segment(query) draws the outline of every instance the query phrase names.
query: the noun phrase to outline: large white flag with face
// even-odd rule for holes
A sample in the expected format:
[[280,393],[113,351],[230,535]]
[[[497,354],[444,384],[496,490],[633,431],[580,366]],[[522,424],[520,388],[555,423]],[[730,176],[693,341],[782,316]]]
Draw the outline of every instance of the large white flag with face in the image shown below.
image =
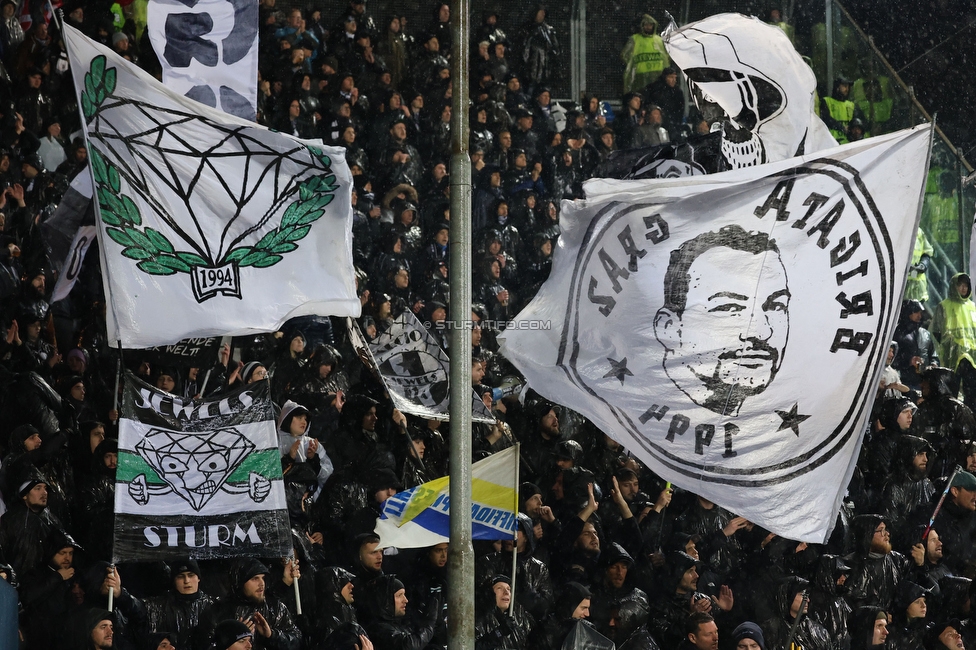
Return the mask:
[[665,479],[715,502],[782,536],[820,543],[832,526],[857,457],[898,313],[920,208],[932,128],[925,126],[829,150],[821,154],[707,176],[645,181],[590,181],[585,202],[563,203],[562,231],[549,280],[517,320],[549,322],[552,327],[513,327],[502,335],[502,351],[543,396],[581,412]]
[[361,307],[355,293],[351,227],[351,176],[342,150],[276,133],[180,96],[105,48],[66,26],[65,35],[88,143],[98,211],[98,231],[103,271],[110,307],[107,320],[110,340],[121,340],[124,347],[139,348],[172,343],[180,339],[274,331],[289,317],[308,314],[358,316]]
[[257,97],[259,6],[255,0],[153,0],[148,3],[147,17],[150,40],[162,67],[162,80],[167,87],[183,95],[242,118],[254,120],[256,115]]

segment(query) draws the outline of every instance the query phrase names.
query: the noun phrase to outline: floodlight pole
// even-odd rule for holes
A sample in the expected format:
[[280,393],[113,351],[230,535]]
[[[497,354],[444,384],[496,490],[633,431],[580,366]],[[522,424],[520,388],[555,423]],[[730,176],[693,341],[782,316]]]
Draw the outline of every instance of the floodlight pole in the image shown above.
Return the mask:
[[450,397],[450,531],[448,589],[448,650],[474,650],[474,552],[472,544],[471,495],[472,424],[471,343],[469,324],[471,316],[471,164],[468,152],[469,130],[469,43],[470,17],[469,0],[451,1],[453,42],[451,66],[452,94],[450,194],[450,311],[449,315]]

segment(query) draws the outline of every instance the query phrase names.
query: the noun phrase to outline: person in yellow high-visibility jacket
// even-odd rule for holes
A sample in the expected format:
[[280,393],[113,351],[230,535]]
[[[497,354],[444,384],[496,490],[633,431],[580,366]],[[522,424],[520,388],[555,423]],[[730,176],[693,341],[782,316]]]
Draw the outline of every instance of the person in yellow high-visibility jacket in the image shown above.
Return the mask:
[[918,228],[915,243],[904,294],[904,300],[914,299],[926,304],[929,297],[926,273],[928,266],[929,260],[934,254],[934,249],[921,228]]
[[847,125],[855,118],[856,106],[849,96],[851,85],[849,80],[839,76],[835,82],[831,96],[823,98],[821,103],[820,116],[838,143],[843,144],[848,142],[847,133]]
[[641,21],[641,31],[631,36],[623,50],[621,56],[626,65],[624,75],[624,93],[640,91],[657,80],[664,69],[670,65],[670,58],[665,48],[662,38],[656,33],[658,24],[652,16],[644,14]]
[[868,125],[868,129],[871,133],[880,134],[888,131],[887,123],[891,120],[894,107],[894,92],[889,77],[875,74],[870,71],[866,76],[856,80],[851,88],[850,97],[859,111],[863,114]]
[[932,324],[932,333],[939,342],[941,360],[945,366],[955,371],[957,377],[961,380],[965,404],[972,409],[976,406],[976,306],[972,299],[972,285],[969,275],[965,273],[958,273],[951,279],[947,298],[938,304]]

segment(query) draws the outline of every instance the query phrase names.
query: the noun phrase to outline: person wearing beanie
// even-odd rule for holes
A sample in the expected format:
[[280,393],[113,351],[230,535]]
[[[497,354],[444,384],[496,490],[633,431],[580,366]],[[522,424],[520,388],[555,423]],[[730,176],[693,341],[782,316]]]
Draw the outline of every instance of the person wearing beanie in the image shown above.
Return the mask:
[[756,623],[749,621],[745,621],[734,629],[731,636],[737,650],[766,650],[766,645],[762,629]]
[[176,648],[192,648],[205,647],[206,622],[209,618],[214,602],[213,598],[200,589],[201,571],[196,560],[185,558],[169,563],[170,589],[158,596],[154,596],[143,600],[147,614],[149,629],[153,632],[165,632],[169,633]]
[[368,590],[366,606],[370,609],[371,620],[366,627],[375,650],[408,650],[426,647],[432,640],[439,622],[443,601],[443,594],[439,587],[431,588],[426,597],[426,607],[416,616],[407,616],[408,601],[404,584],[393,575],[384,575],[377,578]]
[[0,517],[0,545],[5,561],[11,565],[17,574],[24,575],[30,569],[44,562],[44,544],[52,530],[63,529],[61,522],[48,508],[48,493],[46,481],[37,469],[31,466],[26,469],[25,475],[12,480],[11,484],[16,485],[15,492],[9,497],[12,502],[9,510]]
[[[220,621],[215,627],[213,634],[213,640],[210,647],[214,650],[251,650],[253,644],[254,632],[244,623],[238,620],[232,619]],[[177,646],[178,649],[183,646]]]
[[479,596],[476,600],[475,644],[478,650],[493,650],[497,648],[504,648],[508,650],[524,650],[527,646],[529,636],[535,626],[535,620],[517,603],[512,602],[511,578],[501,574],[493,577],[487,587],[479,590]]
[[226,598],[222,598],[213,609],[213,621],[236,620],[245,621],[248,628],[253,634],[253,647],[260,650],[299,650],[302,643],[302,635],[285,606],[272,592],[267,590],[265,579],[270,570],[256,558],[244,558],[236,561],[231,571],[233,590]]

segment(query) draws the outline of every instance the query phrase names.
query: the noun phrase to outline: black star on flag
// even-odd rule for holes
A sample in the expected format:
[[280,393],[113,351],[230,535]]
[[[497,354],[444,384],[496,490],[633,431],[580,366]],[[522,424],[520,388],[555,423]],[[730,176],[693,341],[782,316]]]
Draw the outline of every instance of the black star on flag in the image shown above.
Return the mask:
[[634,376],[632,372],[626,367],[627,362],[627,358],[625,357],[619,361],[617,361],[611,358],[607,358],[611,365],[611,370],[603,376],[605,378],[616,377],[623,385],[625,376]]
[[784,411],[776,410],[775,412],[781,417],[783,421],[777,431],[781,431],[787,429],[791,429],[796,436],[799,437],[799,424],[812,416],[808,415],[798,414],[798,405],[796,402],[789,411]]

